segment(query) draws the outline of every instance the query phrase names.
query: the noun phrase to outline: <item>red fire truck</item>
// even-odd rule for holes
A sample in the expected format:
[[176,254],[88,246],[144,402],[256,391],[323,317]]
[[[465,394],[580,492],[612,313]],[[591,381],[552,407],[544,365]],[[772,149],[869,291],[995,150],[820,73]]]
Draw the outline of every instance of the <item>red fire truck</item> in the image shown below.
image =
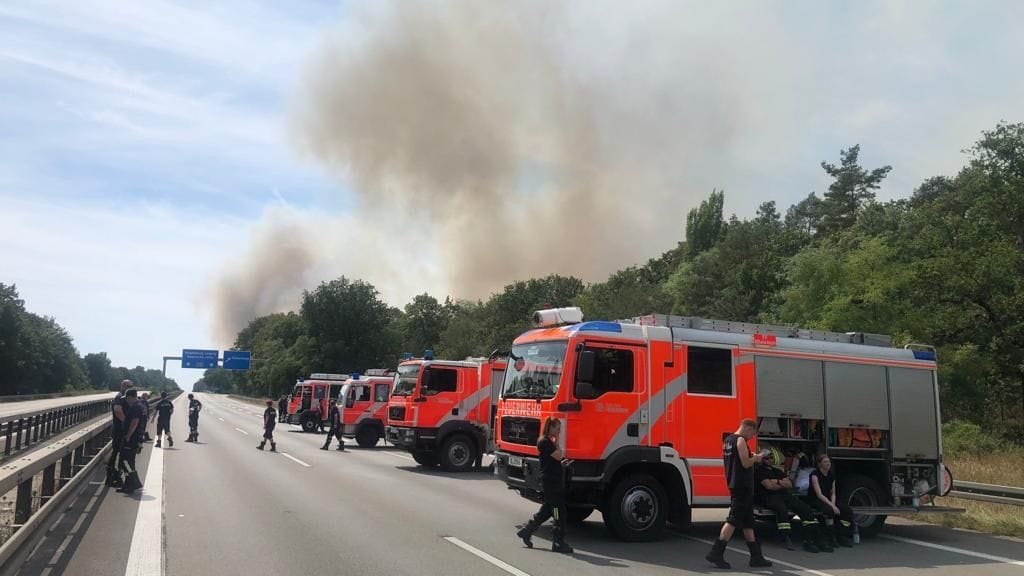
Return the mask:
[[419,465],[434,466],[439,463],[447,471],[464,471],[480,465],[483,454],[493,450],[493,426],[498,388],[505,369],[505,359],[496,354],[488,358],[477,358],[464,361],[434,360],[429,353],[423,358],[406,360],[399,364],[389,402],[387,436],[389,442],[408,450]]
[[341,407],[344,437],[354,438],[359,446],[365,448],[374,447],[385,434],[385,425],[387,421],[388,401],[395,374],[394,370],[368,370],[366,375],[361,376],[355,375],[342,386],[339,398],[339,406]]
[[824,452],[831,457],[842,499],[854,508],[861,534],[871,535],[880,529],[888,513],[920,510],[921,504],[952,489],[952,477],[942,463],[935,351],[927,346],[892,347],[890,337],[863,333],[838,333],[655,314],[620,322],[583,321],[580,309],[556,309],[535,313],[535,328],[515,339],[499,402],[496,474],[524,497],[537,501],[541,488],[536,444],[542,421],[550,415],[562,421],[561,444],[573,463],[568,488],[570,520],[581,521],[598,508],[611,532],[624,541],[646,541],[657,537],[667,521],[687,525],[694,507],[727,507],[729,500],[722,457],[722,442],[742,418],[758,418],[760,446],[776,449],[797,467]]
[[349,379],[349,375],[320,373],[314,373],[307,379],[299,378],[294,387],[288,407],[288,422],[292,424],[299,424],[305,432],[315,432],[323,421],[328,418],[330,399],[337,398],[345,381]]

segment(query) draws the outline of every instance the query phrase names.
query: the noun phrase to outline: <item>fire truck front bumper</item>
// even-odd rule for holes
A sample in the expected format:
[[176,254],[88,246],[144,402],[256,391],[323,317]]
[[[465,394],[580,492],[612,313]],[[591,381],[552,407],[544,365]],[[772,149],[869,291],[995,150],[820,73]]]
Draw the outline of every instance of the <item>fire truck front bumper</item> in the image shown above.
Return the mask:
[[385,430],[387,441],[392,444],[410,451],[416,451],[431,450],[437,435],[436,430],[422,429],[409,427],[393,426],[388,426]]
[[542,482],[540,470],[540,462],[537,457],[521,455],[506,452],[496,451],[494,465],[495,475],[507,484],[509,488],[519,491],[523,497],[538,502],[542,501]]

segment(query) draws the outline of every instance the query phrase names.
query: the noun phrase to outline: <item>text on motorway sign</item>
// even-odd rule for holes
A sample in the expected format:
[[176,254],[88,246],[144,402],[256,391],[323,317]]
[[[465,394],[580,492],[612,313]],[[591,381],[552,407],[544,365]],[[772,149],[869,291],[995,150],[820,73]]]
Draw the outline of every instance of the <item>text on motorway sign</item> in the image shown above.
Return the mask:
[[196,368],[203,369],[216,368],[218,365],[218,350],[209,350],[183,349],[181,364],[182,368]]

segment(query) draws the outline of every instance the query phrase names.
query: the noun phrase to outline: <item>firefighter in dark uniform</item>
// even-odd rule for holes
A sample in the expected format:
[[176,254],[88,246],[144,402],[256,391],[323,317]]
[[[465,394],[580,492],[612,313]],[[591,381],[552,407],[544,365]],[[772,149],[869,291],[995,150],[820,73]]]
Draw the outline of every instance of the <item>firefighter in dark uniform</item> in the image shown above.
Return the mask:
[[189,401],[188,412],[188,419],[190,431],[189,438],[185,441],[196,443],[198,442],[198,436],[199,414],[202,408],[202,403],[190,393],[188,396]]
[[816,468],[811,475],[807,498],[810,504],[820,511],[827,523],[834,529],[826,532],[831,544],[835,548],[840,546],[849,547],[853,545],[850,535],[853,528],[853,514],[849,506],[837,501],[837,494],[835,477],[830,458],[825,454],[821,454],[816,459]]
[[120,466],[120,453],[124,435],[124,421],[127,415],[128,405],[124,397],[126,391],[133,386],[133,381],[125,379],[120,383],[120,391],[112,402],[112,435],[111,439],[112,449],[107,466],[107,472],[106,485],[110,487],[118,487],[122,486]]
[[143,441],[148,442],[152,441],[148,431],[148,425],[150,418],[149,393],[144,393],[140,398],[140,404],[142,407],[144,417],[141,423],[143,430]]
[[517,533],[527,547],[532,549],[531,535],[548,519],[553,517],[554,523],[552,551],[571,554],[573,549],[565,540],[565,528],[567,517],[567,508],[565,502],[565,470],[572,462],[564,458],[563,452],[557,443],[561,427],[560,421],[552,416],[545,420],[541,435],[537,442],[542,480],[543,503],[539,511]]
[[807,552],[818,553],[820,547],[816,544],[820,539],[819,523],[816,512],[807,504],[791,492],[794,486],[784,470],[773,466],[774,460],[772,455],[768,455],[763,462],[755,467],[755,498],[757,503],[772,510],[775,514],[777,527],[788,550],[795,550],[791,538],[793,518],[791,512],[799,516],[803,539],[802,546]]
[[136,454],[140,452],[144,436],[145,411],[137,395],[137,390],[130,389],[125,392],[125,400],[128,406],[124,426],[124,434],[122,440],[120,462],[123,475],[123,486],[117,490],[130,495],[143,486],[136,469]]
[[271,445],[270,452],[276,452],[276,444],[273,437],[273,431],[277,422],[277,414],[273,406],[273,400],[267,398],[266,403],[266,407],[263,418],[264,422],[264,432],[262,441],[256,448],[263,451],[268,439]]
[[155,447],[161,447],[162,437],[164,433],[166,433],[168,445],[173,448],[173,439],[171,435],[170,426],[171,419],[174,409],[173,403],[167,399],[167,392],[161,392],[161,400],[156,403],[153,408],[154,416],[157,421],[156,430],[156,440]]
[[343,438],[343,427],[340,408],[337,405],[337,401],[331,399],[328,418],[329,418],[330,426],[324,446],[321,447],[322,450],[328,450],[332,439],[336,437],[338,441],[337,451],[345,451],[345,446]]
[[726,522],[722,527],[718,538],[705,558],[716,567],[722,569],[728,569],[732,567],[724,558],[725,549],[736,528],[740,528],[747,543],[750,553],[749,566],[754,567],[769,567],[773,564],[763,556],[760,545],[755,539],[754,526],[754,488],[753,467],[764,459],[764,453],[751,454],[747,442],[755,436],[757,431],[757,421],[745,418],[734,433],[727,436],[723,445],[723,455],[726,478],[730,492],[730,509]]
[[279,422],[287,422],[288,418],[288,400],[286,395],[282,395],[278,402],[278,408]]

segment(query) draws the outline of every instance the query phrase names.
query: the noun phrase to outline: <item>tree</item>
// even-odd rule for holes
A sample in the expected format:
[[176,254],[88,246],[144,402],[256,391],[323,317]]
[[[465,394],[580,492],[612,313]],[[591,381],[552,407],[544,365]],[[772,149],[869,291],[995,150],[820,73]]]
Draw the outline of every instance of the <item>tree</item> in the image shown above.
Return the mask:
[[840,152],[841,161],[839,166],[822,161],[821,166],[834,180],[830,185],[822,203],[822,216],[819,231],[827,235],[832,234],[851,227],[856,220],[858,212],[865,204],[874,200],[874,192],[892,168],[888,165],[868,171],[862,168],[858,163],[860,148],[859,144]]
[[403,345],[403,350],[417,354],[427,349],[435,350],[450,321],[448,302],[444,306],[435,298],[426,293],[415,296],[410,303],[406,305],[402,319]]
[[693,257],[713,247],[720,239],[723,231],[724,223],[723,219],[724,191],[713,190],[709,197],[696,208],[690,210],[687,215],[686,222],[686,244],[688,254]]
[[301,314],[313,343],[317,360],[320,364],[316,367],[325,371],[347,373],[385,366],[393,366],[399,354],[400,335],[389,307],[380,299],[377,290],[370,284],[359,280],[353,281],[343,277],[323,283],[314,290],[304,292],[301,308]]
[[530,328],[533,313],[539,309],[572,306],[576,299],[583,291],[583,282],[575,277],[567,277],[556,275],[550,275],[543,278],[520,281],[506,286],[502,292],[493,296],[486,304],[486,321],[482,332],[483,346],[477,349],[485,354],[496,349],[508,349],[515,338]]
[[85,364],[88,381],[91,388],[96,390],[107,389],[110,387],[110,375],[112,367],[111,363],[105,352],[87,354],[83,359]]

